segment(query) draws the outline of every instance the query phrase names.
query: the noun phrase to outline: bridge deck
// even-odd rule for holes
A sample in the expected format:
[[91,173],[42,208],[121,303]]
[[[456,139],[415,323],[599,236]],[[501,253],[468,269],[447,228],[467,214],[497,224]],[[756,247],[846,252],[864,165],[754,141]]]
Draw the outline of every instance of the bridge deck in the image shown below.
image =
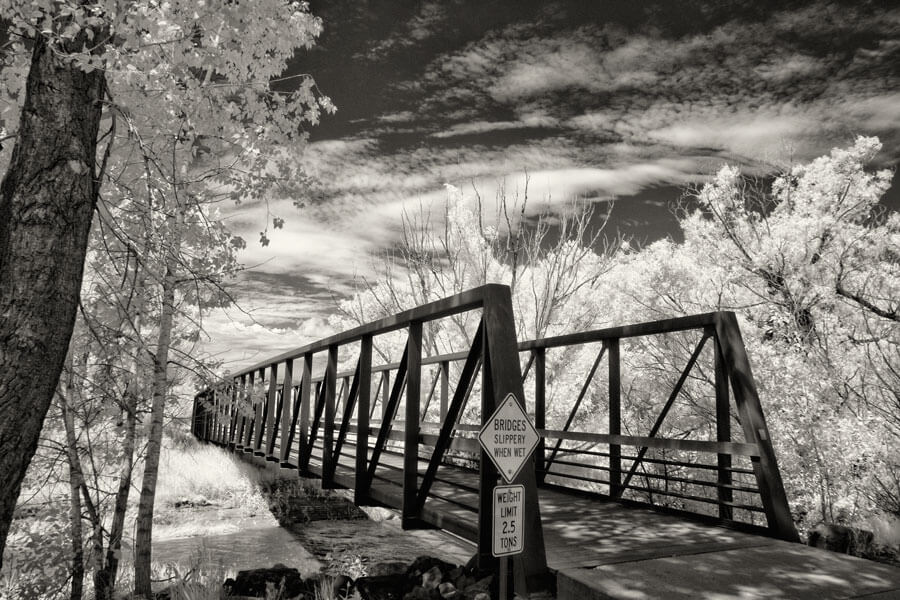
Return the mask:
[[[540,503],[548,564],[558,574],[559,598],[688,599],[807,598],[817,600],[864,597],[871,600],[900,599],[900,569],[883,564],[656,512],[552,489],[540,489]],[[440,468],[423,514],[427,522],[472,541],[477,537],[477,483],[475,471],[445,465]],[[382,455],[371,492],[372,499],[390,507],[400,508],[402,500],[402,454],[387,451]],[[334,482],[344,487],[353,488],[353,471],[344,464],[351,461],[356,447],[351,443],[345,444]],[[320,453],[313,454],[309,471],[321,476]],[[419,476],[424,475],[428,460],[421,458]]]

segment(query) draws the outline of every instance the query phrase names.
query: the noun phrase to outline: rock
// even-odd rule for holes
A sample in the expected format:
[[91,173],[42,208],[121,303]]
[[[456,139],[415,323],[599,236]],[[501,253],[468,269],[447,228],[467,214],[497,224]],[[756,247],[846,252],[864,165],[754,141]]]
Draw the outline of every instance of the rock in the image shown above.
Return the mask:
[[177,500],[174,504],[174,508],[187,508],[211,506],[211,503],[205,497],[201,495],[190,497],[183,497]]
[[355,582],[355,586],[360,595],[363,600],[402,600],[406,590],[404,588],[406,583],[406,579],[404,575],[391,574],[389,575],[382,575],[370,576],[358,578]]
[[421,556],[416,558],[406,571],[406,575],[412,579],[418,579],[420,576],[434,567],[438,567],[442,573],[452,571],[456,566],[434,557],[426,556]]
[[442,580],[443,574],[441,570],[438,566],[432,566],[429,570],[422,574],[422,587],[427,590],[436,589]]
[[349,595],[353,589],[354,583],[352,579],[344,574],[340,574],[335,577],[332,583],[332,589],[333,597],[338,598],[343,598]]
[[442,598],[446,599],[450,599],[457,598],[459,594],[456,588],[452,582],[441,583],[438,587],[438,590]]
[[383,562],[370,566],[368,570],[368,575],[371,576],[392,575],[403,576],[407,569],[407,563],[402,561],[390,561],[388,562]]
[[271,568],[239,571],[235,579],[229,579],[224,582],[230,595],[237,596],[266,597],[267,582],[277,587],[284,581],[284,597],[308,596],[313,597],[315,593],[316,584],[315,580],[304,580],[297,569],[285,567],[281,564]]
[[483,594],[490,600],[489,592],[492,579],[492,576],[487,576],[464,588],[465,596],[471,598],[477,598]]
[[403,596],[403,600],[433,600],[437,595],[436,588],[432,588],[431,591],[420,586],[417,586]]
[[836,552],[846,553],[862,557],[870,547],[874,537],[872,532],[836,524],[822,523],[809,532],[807,544],[811,546]]

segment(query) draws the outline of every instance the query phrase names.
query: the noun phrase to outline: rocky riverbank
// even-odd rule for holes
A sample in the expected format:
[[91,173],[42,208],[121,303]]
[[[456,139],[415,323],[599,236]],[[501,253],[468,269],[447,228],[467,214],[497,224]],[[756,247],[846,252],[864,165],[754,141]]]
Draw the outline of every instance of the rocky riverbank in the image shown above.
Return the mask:
[[476,551],[474,545],[439,530],[403,531],[395,512],[384,509],[356,507],[345,492],[318,489],[318,481],[301,480],[270,469],[262,469],[258,483],[270,510],[249,517],[220,507],[186,504],[178,510],[177,522],[185,524],[182,536],[177,523],[171,524],[168,539],[161,539],[155,547],[155,555],[159,561],[184,564],[189,560],[195,560],[199,549],[202,559],[223,565],[224,592],[234,597],[262,597],[311,599],[356,598],[379,600],[429,599],[484,600],[497,596],[491,577],[466,564]]

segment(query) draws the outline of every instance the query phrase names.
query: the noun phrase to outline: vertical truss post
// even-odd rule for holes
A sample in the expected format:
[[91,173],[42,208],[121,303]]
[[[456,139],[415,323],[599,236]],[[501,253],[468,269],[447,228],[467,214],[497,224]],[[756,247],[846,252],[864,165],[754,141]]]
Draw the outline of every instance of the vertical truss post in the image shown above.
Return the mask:
[[371,383],[373,339],[373,335],[366,335],[361,338],[359,365],[359,375],[357,410],[357,430],[355,464],[354,503],[358,505],[365,505],[368,500],[367,464],[369,440],[369,407],[371,400]]
[[[239,383],[236,392],[236,410],[235,414],[236,422],[235,450],[242,450],[243,446],[247,413],[247,407],[245,406],[247,398],[246,391],[246,381],[247,375],[241,375]],[[239,424],[236,423],[239,419]]]
[[282,384],[282,402],[281,425],[281,444],[279,461],[281,466],[288,466],[290,453],[291,441],[291,433],[293,428],[293,424],[291,412],[293,401],[293,370],[294,360],[290,359],[285,362],[285,369]]
[[443,423],[447,416],[449,397],[449,361],[445,360],[440,362],[440,376],[441,380],[440,397],[440,422]]
[[229,424],[226,439],[226,443],[229,448],[234,448],[234,438],[236,422],[236,386],[233,378],[227,386],[229,400],[228,401],[228,408]]
[[752,462],[769,527],[775,536],[788,541],[799,542],[799,536],[793,522],[771,440],[770,434],[764,417],[752,372],[735,314],[731,312],[720,312],[715,315],[715,331],[721,344],[723,357],[740,416],[746,442],[756,444],[759,450],[760,457],[753,457]]
[[[533,363],[535,371],[535,427],[540,431],[546,429],[546,350],[543,346],[532,350]],[[546,477],[545,460],[545,453],[546,443],[543,434],[534,452],[535,460],[536,478],[539,483],[543,483]]]
[[216,442],[220,445],[224,444],[227,431],[227,407],[228,401],[227,394],[223,386],[215,389],[218,403],[218,415],[217,417],[218,425],[216,437]]
[[206,413],[206,434],[205,438],[207,442],[215,441],[216,433],[216,397],[215,392],[208,392],[203,395],[207,406]]
[[207,395],[208,402],[210,406],[210,429],[208,439],[207,441],[216,442],[216,438],[218,430],[218,398],[215,389],[212,389]]
[[[714,347],[716,412],[717,442],[731,442],[731,421],[729,387],[727,375],[727,371],[718,337],[713,334],[715,342]],[[732,466],[732,458],[730,454],[720,452],[717,456],[718,469],[717,474],[717,493],[719,518],[729,520],[733,519],[733,510],[729,503],[733,502],[733,492],[731,488],[726,486],[732,486],[732,474],[730,470]]]
[[390,398],[390,371],[386,369],[383,373],[382,401],[381,403],[381,422],[383,427]]
[[[256,405],[255,418],[255,428],[253,442],[253,452],[255,456],[264,456],[264,452],[262,452],[262,444],[265,428],[265,421],[268,404],[268,395],[263,395]],[[258,381],[261,392],[265,381],[265,367],[259,369]]]
[[265,368],[261,367],[258,372],[257,382],[260,394],[255,404],[254,419],[254,425],[252,435],[252,444],[253,454],[257,456],[262,456],[261,447],[262,449],[262,439],[265,427],[265,413],[268,399],[266,394],[262,392],[265,381]]
[[241,385],[240,380],[232,379],[232,420],[231,433],[229,442],[229,446],[233,451],[240,443],[240,434],[239,423],[241,419]]
[[[492,522],[493,506],[492,491],[498,480],[498,473],[495,466],[483,448],[479,450],[480,456],[479,467],[478,551],[477,560],[479,569],[486,570],[496,569],[497,561],[492,554]],[[481,422],[483,426],[496,409],[497,403],[492,383],[492,376],[493,372],[488,347],[488,326],[485,314],[482,321],[483,325],[481,346],[482,352],[482,386],[481,409]]]
[[202,403],[198,397],[197,404],[197,435],[199,439],[203,440],[203,408]]
[[[620,364],[620,339],[611,339],[607,341],[608,355],[608,373],[609,411],[608,430],[610,435],[621,435],[621,387]],[[609,495],[614,498],[622,497],[623,491],[621,484],[621,444],[609,444],[609,478],[610,482],[609,489]]]
[[298,442],[298,470],[302,473],[308,469],[308,462],[311,451],[309,436],[309,423],[312,383],[311,384],[313,355],[308,352],[303,356],[302,377],[299,393],[300,406]]
[[407,344],[407,372],[404,435],[403,484],[402,515],[402,528],[407,529],[417,527],[419,520],[419,515],[416,509],[416,503],[418,488],[418,442],[420,425],[422,338],[422,321],[412,321],[409,325],[409,332]]
[[225,425],[224,413],[226,405],[226,400],[221,389],[217,387],[213,387],[213,393],[216,400],[216,428],[214,434],[215,439],[214,440],[217,444],[221,444],[224,437],[224,423]]
[[199,402],[199,398],[201,394],[195,394],[192,405],[191,426],[191,433],[199,439],[197,423],[197,417]]
[[333,474],[335,469],[336,459],[333,453],[334,447],[334,437],[336,389],[338,350],[337,345],[329,345],[328,351],[324,383],[324,425],[322,433],[323,448],[322,453],[322,489],[330,489],[334,487]]
[[275,442],[275,436],[277,435],[275,419],[276,406],[277,400],[277,382],[278,364],[271,364],[269,371],[269,385],[265,419],[266,425],[266,434],[265,438],[266,446],[264,454],[267,461],[272,461],[277,460],[272,455]]
[[253,395],[254,388],[255,372],[249,373],[246,391],[248,402],[249,403],[248,412],[253,414],[254,416],[249,418],[249,422],[246,424],[245,433],[246,436],[244,440],[243,447],[244,452],[252,452],[252,448],[251,443],[255,424],[256,406]]
[[[484,324],[484,366],[482,382],[482,426],[486,423],[495,409],[508,394],[514,394],[524,411],[524,394],[510,290],[507,286],[488,285],[484,288],[483,320]],[[533,454],[513,482],[524,486],[523,519],[524,551],[513,557],[515,591],[526,597],[530,592],[549,589],[550,575],[547,565],[537,490]],[[496,564],[491,556],[491,532],[493,488],[497,481],[497,473],[490,459],[482,448],[481,455],[479,510],[479,565],[489,563],[492,567]]]

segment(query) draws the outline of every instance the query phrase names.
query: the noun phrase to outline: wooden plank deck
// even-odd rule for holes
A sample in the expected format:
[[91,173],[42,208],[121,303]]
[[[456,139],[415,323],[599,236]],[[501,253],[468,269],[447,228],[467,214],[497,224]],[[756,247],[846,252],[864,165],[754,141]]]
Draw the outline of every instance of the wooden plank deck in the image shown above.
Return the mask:
[[[864,597],[871,600],[900,599],[900,568],[678,517],[643,508],[571,494],[554,489],[541,489],[539,495],[548,565],[557,573],[560,598],[682,599],[724,600],[729,599],[807,598],[817,600]],[[424,508],[424,521],[472,541],[477,540],[477,474],[473,471],[443,464]],[[402,500],[402,454],[389,450],[382,454],[370,495],[375,501],[399,510]],[[352,439],[347,441],[336,469],[335,483],[345,488],[353,488],[352,460],[356,449]],[[321,477],[320,446],[311,459],[310,472]],[[424,475],[428,460],[419,458],[419,482]]]

